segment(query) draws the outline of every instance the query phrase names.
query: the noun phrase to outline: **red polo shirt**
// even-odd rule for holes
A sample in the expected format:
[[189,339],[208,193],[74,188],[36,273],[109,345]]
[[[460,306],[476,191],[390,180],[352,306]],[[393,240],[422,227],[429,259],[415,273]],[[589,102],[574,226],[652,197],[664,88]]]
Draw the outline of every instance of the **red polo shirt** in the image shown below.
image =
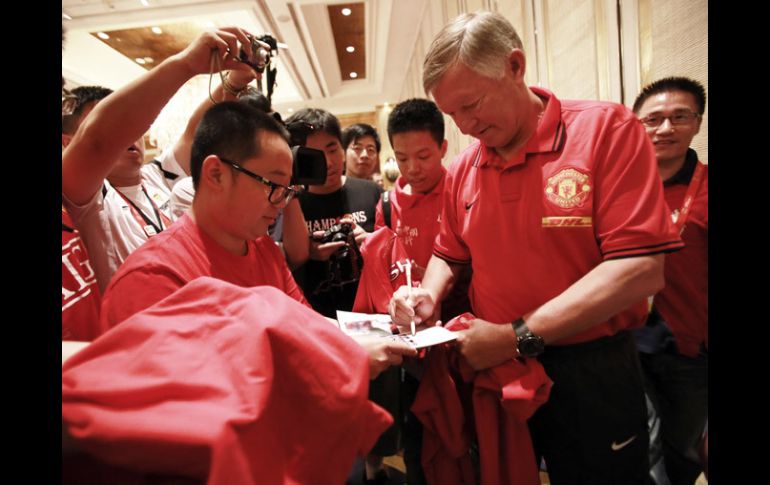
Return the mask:
[[[682,354],[694,357],[698,355],[701,342],[708,346],[708,166],[704,165],[703,177],[698,191],[695,195],[681,236],[687,246],[683,250],[666,258],[665,269],[665,288],[655,296],[654,304],[676,338],[677,347]],[[664,182],[665,199],[672,213],[680,213],[690,180],[679,180],[680,176]],[[692,157],[696,160],[697,155],[692,151]],[[690,173],[695,169],[692,165]]]
[[[618,104],[592,101],[560,101],[546,89],[530,88],[547,103],[536,132],[521,151],[506,160],[477,141],[460,154],[449,170],[445,188],[441,230],[434,246],[434,254],[450,262],[471,263],[473,271],[470,295],[473,311],[478,317],[493,322],[509,322],[553,299],[605,260],[648,255],[676,250],[684,246],[669,218],[656,165],[654,150],[641,125],[631,111]],[[641,325],[646,314],[646,302],[640,303],[583,332],[558,341],[557,345],[572,344],[611,335],[624,328]]]
[[[403,191],[406,184],[404,177],[399,177],[392,192],[391,203],[391,226],[404,245],[411,259],[422,269],[417,276],[421,276],[432,254],[435,238],[439,231],[442,200],[446,170],[442,168],[444,174],[436,186],[428,194],[416,193],[409,194]],[[381,199],[376,207],[375,228],[386,227]]]

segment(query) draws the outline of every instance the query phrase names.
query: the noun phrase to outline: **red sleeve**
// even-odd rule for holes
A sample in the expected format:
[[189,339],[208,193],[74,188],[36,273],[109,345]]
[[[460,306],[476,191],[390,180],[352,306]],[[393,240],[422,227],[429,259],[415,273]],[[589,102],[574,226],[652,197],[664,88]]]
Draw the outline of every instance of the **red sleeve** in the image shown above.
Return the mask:
[[[444,185],[441,221],[440,228],[434,243],[433,252],[436,256],[451,263],[467,264],[471,258],[469,249],[461,237],[461,223],[458,218],[457,208],[460,195],[465,192],[462,188],[468,186],[465,174],[467,160],[455,160],[446,176],[446,181]],[[472,150],[467,150],[459,157],[467,157],[469,153],[474,155],[476,148]]]
[[382,205],[382,196],[381,196],[376,206],[375,219],[375,224],[374,229],[376,230],[385,227],[384,215]]
[[120,275],[117,279],[113,279],[107,289],[103,298],[101,310],[101,323],[103,328],[108,329],[114,327],[126,319],[155,304],[185,285],[184,281],[177,275],[161,268],[141,268]]
[[597,145],[595,172],[596,179],[595,212],[596,234],[604,260],[655,254],[680,250],[683,244],[670,219],[663,194],[662,185],[657,169],[656,159],[653,147],[642,126],[631,114],[612,126]]

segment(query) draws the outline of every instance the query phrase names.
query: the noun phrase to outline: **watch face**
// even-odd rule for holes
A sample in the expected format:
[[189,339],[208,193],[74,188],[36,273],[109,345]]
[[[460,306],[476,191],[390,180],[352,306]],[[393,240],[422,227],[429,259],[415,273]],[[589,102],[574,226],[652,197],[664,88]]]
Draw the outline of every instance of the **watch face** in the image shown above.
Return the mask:
[[530,335],[521,339],[518,344],[519,352],[523,355],[527,357],[533,357],[538,355],[543,352],[544,348],[544,343],[542,338],[537,336]]

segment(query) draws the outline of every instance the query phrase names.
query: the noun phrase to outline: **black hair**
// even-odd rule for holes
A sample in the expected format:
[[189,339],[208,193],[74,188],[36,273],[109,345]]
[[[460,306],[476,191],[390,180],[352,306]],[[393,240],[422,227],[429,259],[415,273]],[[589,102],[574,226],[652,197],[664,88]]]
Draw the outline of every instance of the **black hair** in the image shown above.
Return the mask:
[[365,136],[371,136],[375,142],[377,152],[379,153],[381,149],[381,142],[378,134],[375,128],[370,125],[362,123],[358,123],[350,126],[345,129],[342,134],[342,144],[344,149],[347,149],[350,144],[356,141],[356,140]]
[[194,187],[197,191],[203,161],[208,156],[215,155],[239,162],[245,159],[258,156],[260,152],[260,147],[255,136],[262,131],[277,134],[288,142],[288,133],[273,117],[244,103],[233,101],[219,103],[210,108],[203,116],[196,130],[191,150],[190,169]]
[[705,90],[702,84],[692,79],[684,77],[668,77],[656,81],[644,87],[634,102],[633,107],[633,111],[638,114],[642,106],[647,99],[652,96],[659,93],[673,91],[680,91],[690,93],[693,95],[697,106],[698,114],[703,115],[705,111],[706,101],[706,97]]
[[266,113],[271,113],[272,109],[270,100],[263,94],[249,85],[246,92],[238,98],[238,101],[249,105]]
[[77,96],[77,103],[75,109],[70,115],[62,116],[62,134],[74,135],[82,122],[82,115],[86,108],[110,95],[114,91],[108,88],[100,86],[80,86],[71,90],[71,94]]
[[339,120],[332,114],[326,110],[311,108],[304,108],[294,113],[285,120],[286,125],[292,136],[292,145],[305,145],[307,136],[319,132],[324,132],[338,139],[342,144],[342,138]]
[[394,134],[415,131],[428,131],[439,146],[441,146],[444,140],[444,120],[442,114],[434,102],[426,99],[416,98],[411,98],[396,105],[389,115],[387,127],[389,140],[392,142]]

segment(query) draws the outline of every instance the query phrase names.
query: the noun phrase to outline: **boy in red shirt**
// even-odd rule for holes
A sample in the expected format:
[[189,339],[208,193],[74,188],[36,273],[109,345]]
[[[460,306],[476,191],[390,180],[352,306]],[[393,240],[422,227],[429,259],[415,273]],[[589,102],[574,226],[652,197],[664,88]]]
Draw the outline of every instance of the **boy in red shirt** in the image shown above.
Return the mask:
[[[444,137],[444,123],[443,116],[435,104],[430,100],[413,98],[399,103],[390,114],[388,121],[388,134],[401,175],[396,181],[394,189],[384,194],[377,207],[375,229],[388,225],[400,238],[413,264],[411,272],[414,282],[420,282],[433,250],[433,245],[441,224],[442,198],[446,170],[441,164],[447,150],[447,142]],[[409,483],[425,483],[420,463],[420,452],[422,428],[418,420],[409,410],[420,382],[410,374],[404,374],[402,396],[404,400],[405,415],[403,421],[404,455]],[[469,308],[467,294],[469,274],[465,274],[465,284],[456,284],[452,292],[437,309],[445,322]]]

